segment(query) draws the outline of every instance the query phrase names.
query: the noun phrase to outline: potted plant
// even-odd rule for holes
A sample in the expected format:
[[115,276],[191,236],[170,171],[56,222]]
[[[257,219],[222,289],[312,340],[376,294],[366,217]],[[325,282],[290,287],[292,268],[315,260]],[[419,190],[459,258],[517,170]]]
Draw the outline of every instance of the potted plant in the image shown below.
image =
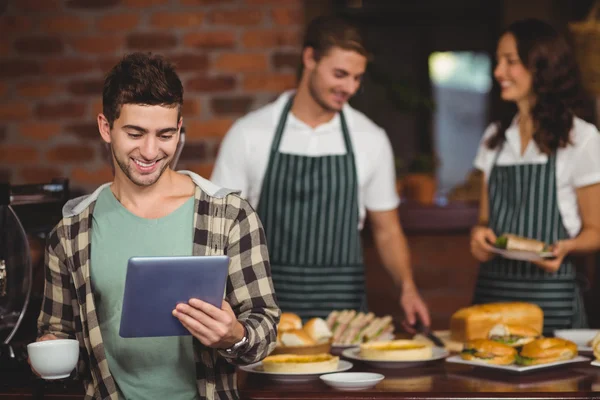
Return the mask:
[[407,199],[415,201],[422,204],[433,204],[435,200],[435,196],[437,188],[436,173],[439,162],[435,155],[427,154],[418,154],[409,165],[407,173],[403,178],[402,187],[403,193]]

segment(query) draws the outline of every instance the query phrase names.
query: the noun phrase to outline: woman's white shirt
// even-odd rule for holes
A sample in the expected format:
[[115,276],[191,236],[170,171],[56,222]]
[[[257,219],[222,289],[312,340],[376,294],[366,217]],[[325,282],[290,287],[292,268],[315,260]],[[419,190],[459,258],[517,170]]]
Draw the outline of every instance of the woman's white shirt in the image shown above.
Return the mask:
[[[557,198],[559,211],[562,217],[564,226],[571,237],[577,236],[581,230],[582,222],[578,207],[576,189],[590,185],[600,183],[600,134],[595,126],[578,118],[574,118],[573,127],[570,134],[571,144],[566,147],[557,149],[556,162]],[[548,156],[542,152],[534,141],[530,141],[523,155],[521,155],[521,143],[518,124],[518,118],[514,118],[512,125],[506,130],[506,141],[496,161],[496,165],[503,166],[525,164],[541,164],[547,162]],[[489,149],[485,143],[496,131],[496,127],[493,123],[486,130],[481,141],[474,163],[475,167],[484,173],[487,181],[490,175],[498,149]]]

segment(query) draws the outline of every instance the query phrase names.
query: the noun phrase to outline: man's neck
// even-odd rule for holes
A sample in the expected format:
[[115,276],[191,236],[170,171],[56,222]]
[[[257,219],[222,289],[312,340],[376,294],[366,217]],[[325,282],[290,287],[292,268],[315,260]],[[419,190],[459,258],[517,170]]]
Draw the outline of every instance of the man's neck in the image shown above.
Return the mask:
[[136,185],[120,171],[115,174],[115,178],[111,186],[111,189],[114,195],[123,206],[131,211],[136,210],[143,209],[149,205],[154,204],[162,198],[173,192],[174,180],[174,171],[168,169],[162,175],[157,182],[150,186],[145,187]]
[[316,102],[310,93],[306,85],[300,85],[296,93],[291,110],[294,116],[312,128],[315,128],[320,125],[328,122],[335,116],[336,112],[324,108]]

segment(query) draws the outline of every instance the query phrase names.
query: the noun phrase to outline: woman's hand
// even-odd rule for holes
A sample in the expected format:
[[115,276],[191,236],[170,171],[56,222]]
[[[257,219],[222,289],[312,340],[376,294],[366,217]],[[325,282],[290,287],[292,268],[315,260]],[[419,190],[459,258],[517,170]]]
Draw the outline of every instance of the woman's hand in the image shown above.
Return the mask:
[[471,234],[471,253],[477,260],[481,262],[485,262],[490,260],[494,257],[494,253],[492,253],[493,246],[492,245],[496,240],[497,238],[494,232],[490,228],[482,226],[477,226],[472,229]]
[[564,259],[572,250],[572,241],[568,240],[563,240],[555,243],[552,247],[552,252],[555,258],[549,260],[539,261],[534,261],[533,263],[544,270],[551,273],[557,272],[561,265]]

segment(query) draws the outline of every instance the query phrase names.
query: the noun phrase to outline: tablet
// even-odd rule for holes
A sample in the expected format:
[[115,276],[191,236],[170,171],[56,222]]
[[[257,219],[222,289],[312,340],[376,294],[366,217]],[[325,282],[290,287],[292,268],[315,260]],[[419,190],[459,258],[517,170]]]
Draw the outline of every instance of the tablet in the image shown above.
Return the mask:
[[128,262],[122,308],[120,330],[119,335],[124,338],[172,336],[183,336],[191,334],[172,313],[178,303],[186,303],[192,298],[197,298],[220,308],[224,297],[226,280],[228,275],[229,257],[225,256],[170,256],[168,257],[131,257]]

